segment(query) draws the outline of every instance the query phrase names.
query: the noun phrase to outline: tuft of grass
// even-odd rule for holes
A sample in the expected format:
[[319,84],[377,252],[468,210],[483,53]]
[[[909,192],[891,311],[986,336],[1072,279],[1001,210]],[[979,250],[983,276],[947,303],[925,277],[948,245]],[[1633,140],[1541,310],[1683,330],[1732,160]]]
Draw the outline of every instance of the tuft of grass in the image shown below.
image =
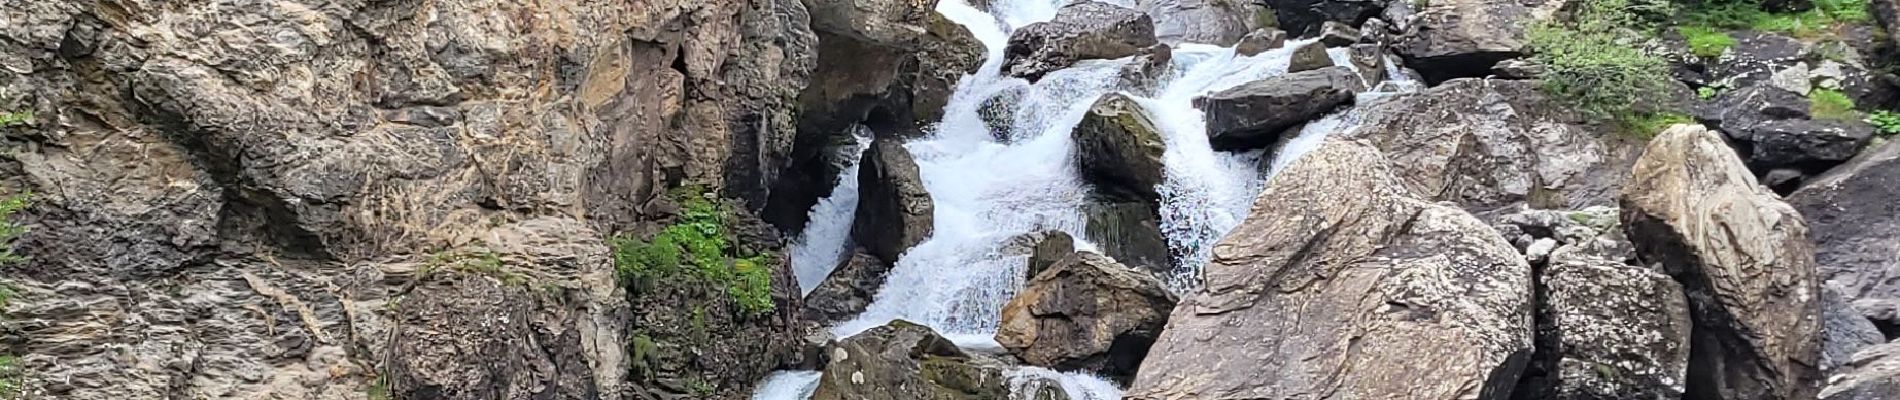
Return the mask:
[[1889,137],[1900,135],[1900,113],[1884,110],[1872,112],[1864,121],[1875,127],[1877,135],[1884,137]]
[[1643,104],[1669,90],[1672,83],[1667,62],[1632,45],[1642,34],[1639,28],[1647,25],[1645,16],[1636,12],[1629,0],[1588,0],[1573,16],[1572,21],[1540,24],[1531,28],[1529,37],[1534,59],[1548,68],[1541,80],[1544,91],[1575,106],[1588,116],[1603,119],[1632,114],[1639,104]]
[[1718,58],[1738,42],[1726,31],[1706,26],[1682,26],[1677,29],[1679,33],[1683,35],[1692,53],[1699,57],[1706,58]]
[[1825,89],[1815,89],[1809,94],[1810,104],[1810,114],[1817,119],[1839,120],[1846,121],[1857,120],[1861,118],[1855,107],[1853,100],[1843,93],[1838,91]]
[[1691,124],[1698,123],[1690,116],[1685,114],[1672,112],[1656,112],[1654,113],[1631,113],[1620,115],[1616,118],[1619,131],[1630,137],[1645,140],[1652,138],[1671,126],[1679,124]]
[[1697,89],[1697,97],[1702,100],[1710,100],[1719,95],[1721,91],[1714,87],[1702,87]]
[[[15,215],[31,206],[32,193],[24,193],[0,199],[0,266],[12,264],[24,261],[24,257],[13,252],[14,243],[19,236],[27,232],[27,228],[22,224],[12,221]],[[3,299],[10,296],[10,291],[0,293],[0,304],[4,304]]]

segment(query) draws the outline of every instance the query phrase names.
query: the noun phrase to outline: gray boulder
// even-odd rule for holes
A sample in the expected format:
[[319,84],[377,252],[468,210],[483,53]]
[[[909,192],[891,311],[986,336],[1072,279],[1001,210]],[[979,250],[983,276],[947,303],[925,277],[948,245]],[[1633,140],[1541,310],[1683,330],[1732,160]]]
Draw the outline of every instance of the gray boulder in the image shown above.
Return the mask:
[[1299,37],[1309,37],[1322,31],[1324,23],[1329,22],[1343,23],[1349,26],[1359,26],[1383,12],[1389,3],[1405,3],[1386,0],[1266,0],[1265,2],[1274,12],[1280,27]]
[[1099,254],[1088,252],[1075,252],[1036,276],[1003,308],[1002,321],[996,341],[1029,364],[1065,371],[1081,370],[1125,378],[1133,375],[1164,326],[1177,300],[1151,273],[1125,266]]
[[1173,264],[1168,244],[1160,229],[1160,217],[1158,211],[1158,199],[1153,201],[1139,200],[1135,201],[1102,198],[1085,205],[1083,211],[1086,235],[1099,246],[1103,253],[1127,265],[1160,273],[1169,271]]
[[[1668,276],[1645,268],[1627,265],[1620,261],[1570,253],[1558,253],[1543,272],[1542,283],[1548,290],[1547,305],[1556,334],[1555,349],[1539,349],[1552,352],[1556,363],[1550,399],[1678,399],[1684,395],[1686,373],[1689,363],[1691,323],[1687,301],[1680,286]],[[1518,393],[1519,398],[1540,398],[1524,393]]]
[[1768,121],[1752,129],[1752,153],[1747,162],[1758,168],[1783,166],[1832,165],[1842,163],[1859,154],[1874,136],[1873,127],[1857,121],[1797,120]]
[[1154,22],[1156,38],[1166,44],[1195,43],[1229,46],[1252,30],[1264,27],[1258,16],[1267,10],[1251,0],[1137,0],[1135,8],[1150,16]]
[[1287,38],[1286,32],[1276,29],[1264,28],[1250,32],[1240,39],[1235,46],[1236,54],[1243,56],[1253,56],[1283,46]]
[[1870,347],[1854,355],[1842,370],[1830,377],[1826,387],[1819,395],[1821,400],[1883,400],[1892,399],[1895,394],[1900,392],[1900,343],[1889,343]]
[[1157,127],[1144,109],[1130,97],[1117,93],[1110,93],[1099,98],[1072,131],[1079,175],[1101,194],[1123,199],[1152,202],[1160,201],[1157,189],[1164,181],[1165,168],[1162,158],[1166,149]]
[[864,154],[859,176],[859,203],[851,231],[851,237],[869,253],[886,263],[895,264],[901,255],[930,236],[934,229],[934,204],[919,174],[918,166],[899,139],[876,139]]
[[1866,348],[1886,343],[1887,340],[1878,328],[1849,303],[1831,284],[1824,284],[1821,315],[1823,319],[1823,348],[1821,368],[1825,371],[1832,372],[1852,360],[1853,355]]
[[1126,395],[1137,400],[1196,398],[1402,398],[1425,399],[1507,398],[1532,352],[1531,268],[1495,231],[1459,208],[1432,203],[1407,193],[1376,150],[1362,143],[1332,139],[1275,176],[1257,200],[1252,214],[1215,247],[1213,257],[1203,270],[1205,288],[1179,303]]
[[805,296],[803,313],[804,319],[822,324],[830,324],[849,319],[864,311],[874,299],[893,265],[870,254],[861,248],[857,248],[834,268],[831,273]]
[[1900,307],[1900,284],[1894,279],[1900,272],[1900,217],[1900,181],[1900,141],[1890,141],[1817,179],[1788,198],[1805,219],[1809,227],[1821,276],[1835,288],[1864,315],[1891,334],[1900,324],[1900,316],[1893,312]]
[[1005,53],[1006,60],[1003,68],[1008,75],[1025,78],[1033,81],[1048,73],[1067,67],[1080,60],[1095,59],[1113,59],[1135,55],[1157,43],[1153,21],[1149,16],[1138,11],[1110,4],[1093,1],[1081,1],[1063,6],[1052,21],[1034,23],[1012,32]]
[[1436,0],[1423,7],[1393,45],[1394,52],[1406,59],[1406,65],[1417,70],[1428,82],[1434,84],[1455,78],[1485,76],[1498,62],[1526,55],[1529,27],[1548,18],[1566,4],[1568,0],[1533,0],[1514,2],[1497,2],[1481,0]]
[[890,399],[895,400],[986,399],[1002,399],[1010,395],[1000,366],[975,359],[928,327],[900,320],[874,328],[838,342],[829,349],[831,361],[824,369],[812,400],[828,400]]
[[1327,51],[1327,46],[1319,42],[1312,42],[1295,49],[1289,58],[1288,73],[1296,73],[1321,69],[1334,66],[1334,63]]
[[1660,266],[1683,285],[1693,311],[1694,362],[1688,372],[1688,392],[1717,398],[1780,399],[1814,398],[1821,380],[1821,285],[1815,266],[1813,245],[1807,240],[1808,228],[1797,211],[1760,185],[1720,136],[1697,125],[1675,125],[1653,140],[1637,163],[1621,197],[1624,226],[1643,261]]
[[1281,75],[1252,82],[1195,99],[1195,105],[1206,112],[1207,129],[1211,144],[1218,149],[1243,149],[1264,147],[1276,141],[1289,128],[1319,117],[1353,101],[1356,92],[1362,90],[1358,77],[1348,67],[1329,67],[1317,70]]
[[1034,278],[1044,271],[1077,252],[1075,240],[1070,234],[1060,231],[1050,231],[1034,243],[1024,276],[1026,281]]

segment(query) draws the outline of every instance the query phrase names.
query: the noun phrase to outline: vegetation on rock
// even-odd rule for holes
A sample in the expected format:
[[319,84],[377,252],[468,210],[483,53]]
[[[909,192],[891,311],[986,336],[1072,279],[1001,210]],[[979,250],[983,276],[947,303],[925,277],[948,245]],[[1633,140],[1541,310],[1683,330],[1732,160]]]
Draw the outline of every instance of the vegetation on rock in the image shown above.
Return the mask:
[[1875,127],[1878,135],[1890,137],[1900,133],[1900,114],[1892,111],[1881,110],[1871,113],[1865,121]]
[[[0,267],[25,261],[23,257],[13,253],[14,241],[22,234],[26,232],[25,226],[13,220],[14,215],[30,206],[30,194],[21,193],[0,199]],[[10,355],[0,355],[0,398],[16,398],[24,388],[23,382],[25,371],[20,367],[18,356]],[[11,300],[14,294],[11,286],[0,284],[0,307],[5,307]],[[11,123],[7,118],[18,114],[0,115],[0,125]]]
[[771,293],[769,257],[762,254],[738,254],[739,249],[728,242],[729,210],[690,189],[677,196],[683,208],[682,218],[649,240],[642,240],[624,235],[611,240],[615,265],[623,283],[633,288],[649,290],[659,283],[687,279],[723,288],[737,306],[750,315],[764,314],[774,309]]
[[1726,31],[1707,26],[1684,26],[1676,29],[1685,39],[1692,53],[1703,58],[1718,58],[1728,49],[1736,44],[1736,40]]
[[1634,4],[1627,0],[1590,0],[1580,6],[1569,20],[1539,24],[1530,30],[1530,42],[1534,59],[1549,68],[1542,78],[1543,90],[1570,102],[1591,117],[1618,119],[1625,127],[1645,125],[1639,120],[1652,119],[1637,108],[1643,101],[1670,89],[1670,76],[1667,62],[1630,44],[1644,35],[1639,30],[1656,11],[1656,7]]
[[1810,104],[1810,113],[1814,118],[1844,121],[1848,121],[1860,119],[1859,113],[1855,109],[1854,101],[1844,93],[1834,90],[1816,89],[1809,94]]

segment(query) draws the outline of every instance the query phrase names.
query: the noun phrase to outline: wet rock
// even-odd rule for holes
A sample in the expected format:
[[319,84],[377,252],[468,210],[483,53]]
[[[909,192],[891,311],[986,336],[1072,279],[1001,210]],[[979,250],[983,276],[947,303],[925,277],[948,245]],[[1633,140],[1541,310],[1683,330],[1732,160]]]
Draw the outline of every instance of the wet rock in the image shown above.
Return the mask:
[[1334,22],[1343,23],[1348,26],[1360,26],[1368,20],[1380,14],[1390,3],[1405,3],[1383,0],[1266,0],[1265,2],[1275,13],[1280,27],[1298,37],[1309,37],[1322,31],[1325,22]]
[[1725,398],[1795,399],[1814,397],[1820,379],[1820,287],[1807,228],[1799,213],[1761,186],[1719,135],[1698,126],[1677,124],[1653,140],[1635,166],[1634,172],[1621,197],[1624,226],[1643,261],[1659,265],[1685,287],[1693,314],[1693,355],[1688,375],[1688,393]]
[[1176,300],[1154,276],[1145,271],[1130,268],[1093,252],[1075,252],[1036,276],[1005,306],[996,341],[1029,364],[1066,371],[1081,370],[1117,377],[1131,377],[1165,324]]
[[821,324],[829,324],[847,320],[864,311],[884,284],[893,264],[884,261],[860,248],[853,250],[850,257],[841,261],[824,280],[805,295],[803,319]]
[[1446,0],[1430,2],[1422,8],[1393,46],[1394,52],[1406,60],[1406,65],[1417,70],[1430,83],[1434,84],[1455,78],[1485,76],[1497,62],[1526,55],[1528,29],[1537,22],[1545,20],[1566,4],[1567,0],[1538,0],[1502,3],[1479,0]]
[[870,253],[886,263],[895,264],[901,255],[930,236],[934,228],[934,204],[924,185],[917,164],[899,139],[876,139],[863,156],[859,179],[859,205],[852,228],[852,238]]
[[1281,75],[1245,84],[1195,99],[1195,105],[1206,112],[1207,129],[1211,144],[1218,149],[1240,149],[1257,148],[1271,144],[1288,128],[1314,119],[1352,101],[1355,93],[1362,89],[1356,75],[1348,67],[1330,67],[1318,70]]
[[1165,180],[1162,157],[1166,150],[1158,129],[1145,110],[1131,98],[1117,93],[1112,93],[1103,96],[1095,102],[1072,133],[1075,142],[1076,164],[1083,179],[1091,184],[1098,193],[1116,198],[1152,202],[1159,202],[1158,186]]
[[1900,334],[1900,319],[1891,312],[1900,301],[1900,284],[1895,284],[1894,271],[1900,271],[1900,225],[1900,191],[1900,141],[1891,141],[1818,178],[1788,198],[1805,219],[1809,227],[1821,276],[1867,317],[1873,320],[1891,337]]
[[1682,397],[1689,358],[1691,323],[1688,306],[1681,287],[1667,275],[1613,260],[1581,255],[1559,253],[1545,270],[1542,283],[1548,288],[1548,305],[1558,334],[1555,348],[1557,377],[1552,391],[1555,399],[1674,399]]
[[1252,30],[1264,27],[1257,16],[1266,11],[1263,7],[1251,1],[1241,0],[1138,0],[1135,5],[1136,9],[1150,16],[1154,22],[1156,39],[1171,45],[1186,43],[1200,43],[1226,46],[1233,43]]
[[1352,26],[1332,21],[1328,21],[1322,24],[1322,28],[1319,37],[1319,43],[1329,47],[1345,47],[1360,42],[1362,36],[1359,30]]
[[824,370],[812,400],[890,399],[895,400],[976,399],[1002,399],[1009,395],[1000,366],[980,364],[954,344],[927,327],[899,320],[840,341],[830,349],[831,362]]
[[1318,42],[1312,42],[1294,49],[1289,61],[1288,74],[1322,69],[1335,66],[1327,51],[1325,44]]
[[1154,23],[1149,16],[1138,11],[1110,4],[1092,1],[1082,1],[1063,6],[1052,21],[1034,23],[1012,32],[1005,54],[1006,59],[1003,69],[1011,76],[1022,77],[1033,81],[1048,73],[1067,67],[1080,60],[1095,59],[1112,59],[1131,56],[1159,43],[1156,39]]
[[1052,231],[1035,243],[1025,273],[1025,281],[1033,279],[1049,268],[1073,254],[1077,251],[1074,238],[1066,232],[1058,231]]
[[1354,66],[1362,80],[1365,87],[1370,88],[1377,88],[1388,78],[1386,66],[1386,54],[1382,46],[1377,44],[1354,44],[1348,49],[1349,60]]
[[1576,209],[1610,204],[1639,148],[1591,125],[1569,107],[1543,94],[1534,81],[1462,79],[1450,81],[1411,96],[1367,105],[1363,126],[1345,136],[1369,141],[1394,161],[1392,168],[1412,193],[1428,195],[1434,200],[1455,202],[1482,216],[1523,204],[1546,209]]
[[1287,38],[1286,32],[1276,29],[1264,28],[1253,31],[1242,37],[1235,47],[1236,54],[1243,56],[1253,56],[1283,46]]
[[1206,288],[1179,303],[1128,392],[1128,398],[1142,400],[1190,398],[1212,394],[1230,398],[1289,398],[1327,392],[1331,398],[1506,398],[1531,354],[1531,268],[1497,233],[1464,211],[1414,197],[1403,188],[1376,150],[1362,143],[1333,138],[1276,176],[1255,202],[1253,213],[1219,244],[1203,273]]
[[1844,162],[1860,153],[1862,149],[1873,137],[1873,127],[1856,121],[1794,120],[1781,120],[1767,122],[1751,128],[1753,150],[1748,162],[1758,168],[1766,167],[1822,164],[1835,165]]
[[1145,50],[1145,54],[1139,55],[1122,67],[1119,76],[1119,86],[1126,92],[1140,96],[1154,96],[1160,83],[1168,74],[1172,60],[1172,48],[1165,45],[1155,45]]
[[1102,199],[1084,206],[1085,234],[1098,245],[1103,253],[1126,265],[1161,273],[1171,270],[1173,264],[1167,241],[1160,229],[1160,218],[1156,202],[1142,201],[1122,201]]

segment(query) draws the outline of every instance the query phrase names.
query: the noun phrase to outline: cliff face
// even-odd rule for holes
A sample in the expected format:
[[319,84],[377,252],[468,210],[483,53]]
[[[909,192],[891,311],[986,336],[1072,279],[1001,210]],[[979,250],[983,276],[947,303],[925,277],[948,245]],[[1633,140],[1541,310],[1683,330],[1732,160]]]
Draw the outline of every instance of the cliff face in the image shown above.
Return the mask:
[[[629,336],[639,323],[617,278],[603,238],[619,232],[651,232],[678,213],[664,193],[683,184],[702,185],[749,208],[760,207],[792,150],[793,104],[814,66],[817,40],[798,1],[668,0],[607,4],[576,0],[115,0],[0,0],[0,99],[34,118],[1,129],[0,192],[32,192],[35,205],[21,218],[33,230],[16,245],[30,260],[3,270],[17,294],[6,308],[6,349],[21,355],[28,394],[73,399],[214,398],[362,398],[368,393],[403,398],[644,398],[677,391],[733,392],[780,362],[779,351],[726,363],[699,362],[694,383],[630,376]],[[791,336],[796,324],[786,313],[746,318],[710,318],[731,341]],[[795,288],[779,284],[777,300],[795,305]],[[774,282],[792,282],[783,262],[774,262]]]

